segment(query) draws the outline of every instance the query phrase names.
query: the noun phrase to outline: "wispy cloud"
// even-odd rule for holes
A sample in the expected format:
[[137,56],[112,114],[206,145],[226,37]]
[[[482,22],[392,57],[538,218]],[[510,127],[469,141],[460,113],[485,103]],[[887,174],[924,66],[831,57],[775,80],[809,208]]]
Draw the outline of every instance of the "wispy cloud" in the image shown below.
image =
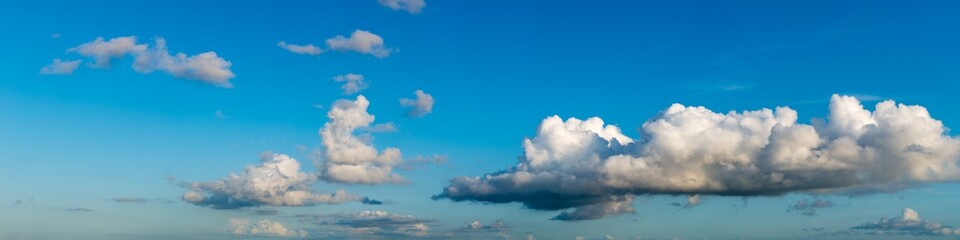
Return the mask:
[[425,0],[378,0],[378,3],[383,6],[387,7],[394,10],[401,10],[406,11],[412,14],[419,14],[426,5]]

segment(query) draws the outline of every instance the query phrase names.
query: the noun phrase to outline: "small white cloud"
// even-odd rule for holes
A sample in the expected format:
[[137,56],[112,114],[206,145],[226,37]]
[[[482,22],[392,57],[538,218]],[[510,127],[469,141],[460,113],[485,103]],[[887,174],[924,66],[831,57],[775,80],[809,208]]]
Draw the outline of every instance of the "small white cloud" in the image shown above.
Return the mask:
[[311,44],[303,45],[289,44],[283,41],[278,42],[278,46],[287,50],[294,53],[308,55],[318,55],[324,52],[322,49],[316,46]]
[[293,230],[289,229],[282,223],[265,219],[259,221],[251,224],[246,219],[230,219],[231,232],[236,235],[250,235],[267,236],[290,237],[308,237],[309,234],[303,230]]
[[99,67],[109,67],[111,59],[123,57],[128,54],[134,54],[146,51],[148,46],[145,44],[137,44],[137,38],[134,36],[128,36],[124,37],[119,37],[104,41],[104,38],[100,37],[96,38],[94,41],[82,44],[74,48],[68,49],[68,52],[76,52],[83,56],[95,58],[95,62],[92,66]]
[[432,109],[434,104],[434,99],[432,95],[428,94],[421,90],[415,90],[416,99],[400,99],[400,105],[408,108],[406,115],[409,117],[422,117],[428,114],[432,113]]
[[60,58],[52,60],[54,61],[49,65],[45,66],[40,70],[40,74],[47,75],[69,75],[73,73],[78,67],[83,60],[62,61]]
[[425,0],[378,0],[378,3],[383,6],[387,7],[396,11],[399,10],[403,10],[413,14],[417,14],[421,12],[421,11],[426,5]]
[[392,49],[385,47],[383,38],[368,31],[356,29],[349,38],[339,35],[326,40],[327,47],[332,50],[343,51],[352,51],[365,54],[369,54],[379,58],[384,58],[390,55]]
[[349,74],[339,75],[332,78],[336,82],[340,82],[344,83],[341,87],[343,91],[343,95],[349,95],[357,93],[365,89],[370,85],[365,81],[364,76],[360,74],[348,73]]
[[155,71],[160,71],[165,72],[175,77],[188,79],[197,80],[227,88],[231,88],[232,84],[228,80],[236,76],[230,69],[231,63],[220,57],[215,52],[211,51],[189,56],[183,53],[178,53],[172,56],[167,49],[166,42],[163,38],[157,38],[153,47],[148,50],[137,54],[133,67],[137,71],[143,73],[149,73]]

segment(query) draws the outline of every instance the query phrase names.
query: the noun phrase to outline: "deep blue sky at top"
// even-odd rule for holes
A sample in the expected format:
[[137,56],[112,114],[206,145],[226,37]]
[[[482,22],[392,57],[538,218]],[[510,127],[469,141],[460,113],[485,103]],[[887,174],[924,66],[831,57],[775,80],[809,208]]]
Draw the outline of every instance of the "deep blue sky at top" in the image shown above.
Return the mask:
[[[423,206],[453,176],[482,174],[515,165],[523,137],[532,135],[541,118],[552,115],[583,118],[599,116],[637,138],[635,128],[670,104],[702,105],[720,113],[788,105],[799,111],[801,123],[827,114],[827,99],[834,93],[864,96],[869,110],[877,99],[890,99],[924,106],[948,127],[960,126],[957,108],[960,71],[960,1],[938,1],[812,1],[481,1],[431,0],[421,14],[414,15],[381,7],[374,1],[345,0],[339,1],[152,1],[6,1],[0,4],[0,117],[0,164],[20,166],[24,171],[0,170],[0,188],[13,190],[11,196],[0,192],[0,201],[59,191],[59,180],[40,173],[47,170],[77,179],[102,175],[104,179],[81,180],[130,194],[176,198],[181,190],[167,186],[160,195],[138,187],[156,179],[151,187],[166,186],[161,177],[170,174],[193,180],[211,180],[255,162],[258,152],[271,151],[297,154],[294,145],[315,146],[319,140],[316,131],[325,122],[325,109],[313,108],[343,98],[333,76],[349,73],[363,74],[372,86],[361,93],[372,101],[370,111],[381,122],[397,122],[400,133],[377,135],[376,146],[399,146],[407,156],[436,153],[451,156],[450,172],[419,172],[410,174],[415,189],[400,199],[423,199]],[[130,70],[130,58],[116,62],[109,70],[82,67],[70,76],[43,76],[37,72],[54,58],[79,59],[65,50],[98,37],[108,38],[134,35],[149,43],[153,37],[165,37],[171,51],[192,54],[213,51],[232,63],[234,89],[224,89],[159,73],[143,75]],[[384,60],[358,54],[295,55],[276,46],[279,41],[320,45],[331,36],[348,34],[358,28],[379,34],[395,52]],[[421,119],[404,119],[397,98],[410,98],[417,88],[429,92],[438,100],[432,115]],[[69,191],[87,198],[109,198],[109,190]],[[41,175],[45,179],[29,184],[13,184],[11,179]],[[361,187],[358,192],[403,192],[385,187]],[[129,176],[136,185],[106,179],[112,176]],[[504,212],[523,212],[517,205],[495,206]],[[213,116],[218,109],[231,118],[224,120]],[[142,171],[119,174],[114,169]],[[309,166],[308,157],[296,156]]]

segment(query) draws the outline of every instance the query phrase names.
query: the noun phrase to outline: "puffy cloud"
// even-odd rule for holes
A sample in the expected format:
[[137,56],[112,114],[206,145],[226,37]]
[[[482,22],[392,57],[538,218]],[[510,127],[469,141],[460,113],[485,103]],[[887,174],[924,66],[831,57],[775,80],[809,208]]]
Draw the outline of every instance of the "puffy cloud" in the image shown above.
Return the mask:
[[333,81],[345,83],[341,87],[343,91],[343,95],[347,95],[354,94],[368,87],[368,83],[364,79],[363,75],[359,74],[348,73],[344,75],[340,75],[333,77]]
[[474,201],[492,203],[518,202],[529,208],[543,210],[579,208],[555,218],[561,220],[579,212],[586,216],[629,212],[628,208],[617,204],[634,195],[674,195],[775,196],[793,192],[828,194],[862,194],[903,189],[917,183],[959,180],[960,176],[957,160],[960,155],[960,141],[946,134],[947,129],[921,106],[910,106],[888,101],[878,102],[873,112],[865,109],[855,97],[834,95],[830,101],[828,121],[815,119],[811,125],[797,123],[797,112],[787,107],[740,112],[716,113],[702,107],[691,107],[675,104],[641,125],[639,141],[625,136],[618,127],[606,124],[599,118],[561,120],[557,115],[543,119],[535,137],[524,140],[524,154],[517,165],[502,171],[475,177],[456,177],[435,199],[445,198],[457,201]]
[[147,44],[137,44],[137,38],[134,36],[127,36],[125,37],[117,37],[106,41],[101,37],[96,38],[94,41],[82,44],[76,47],[68,49],[68,52],[75,52],[81,55],[94,58],[95,62],[92,66],[99,67],[109,67],[111,59],[124,57],[128,54],[137,54],[147,50]]
[[82,60],[72,60],[64,61],[58,58],[53,60],[53,62],[49,65],[42,67],[39,74],[50,75],[68,75],[73,73],[79,66]]
[[[133,69],[141,73],[150,73],[156,71],[164,72],[178,78],[196,80],[227,88],[233,87],[229,80],[236,76],[230,69],[231,63],[218,56],[216,52],[211,51],[189,56],[183,53],[171,55],[167,49],[166,42],[163,38],[156,38],[153,46],[137,43],[137,38],[132,36],[112,38],[106,42],[101,36],[91,42],[85,43],[67,50],[94,59],[93,67],[109,67],[112,59],[121,58],[127,55],[134,56]],[[56,58],[53,64],[40,70],[42,74],[68,74],[75,70],[80,60],[63,62]]]
[[428,94],[421,90],[415,90],[416,99],[400,99],[400,105],[408,108],[406,115],[409,117],[422,117],[428,114],[432,113],[432,109],[434,104],[434,100],[432,95]]
[[324,52],[322,49],[316,46],[311,44],[303,45],[289,44],[283,41],[278,42],[278,46],[291,52],[299,54],[312,55],[318,55]]
[[796,202],[788,207],[788,211],[799,212],[797,213],[802,215],[811,216],[816,215],[816,210],[824,208],[830,208],[834,206],[832,202],[828,200],[819,199],[812,201],[805,199],[801,199]]
[[334,193],[328,194],[317,193],[310,189],[309,185],[315,182],[317,178],[314,174],[300,172],[300,163],[286,155],[278,154],[272,154],[263,156],[259,165],[250,165],[241,173],[232,173],[226,177],[214,182],[191,182],[183,183],[179,185],[191,189],[182,196],[183,201],[197,205],[219,209],[231,209],[263,205],[282,206],[302,206],[323,203],[333,204],[353,201],[358,202],[363,201],[363,197],[340,190]]
[[333,103],[327,114],[328,120],[320,130],[322,141],[323,154],[326,161],[320,167],[323,179],[330,182],[364,184],[399,183],[404,181],[403,177],[392,172],[393,168],[402,162],[400,149],[389,147],[380,152],[366,140],[370,137],[362,138],[353,134],[359,129],[369,127],[376,117],[366,112],[370,102],[361,94],[355,101],[341,99]]
[[208,83],[227,88],[233,87],[229,80],[236,76],[230,69],[231,63],[220,57],[215,52],[211,51],[189,56],[183,53],[178,53],[172,56],[167,49],[166,42],[163,38],[157,38],[154,45],[149,49],[136,55],[135,61],[133,67],[137,71],[143,73],[149,73],[155,71],[160,71],[165,72],[175,77],[202,81]]
[[425,0],[378,0],[379,4],[387,7],[396,11],[399,10],[403,10],[413,14],[417,14],[421,12],[421,11],[426,5]]
[[148,200],[144,198],[134,197],[116,197],[118,198],[113,198],[109,200],[111,201],[121,203],[144,203],[148,201]]
[[887,218],[881,218],[879,221],[867,223],[859,226],[853,227],[853,229],[870,231],[869,233],[881,235],[886,234],[905,235],[903,234],[916,235],[960,235],[960,228],[955,228],[943,225],[938,222],[932,222],[921,219],[917,212],[909,208],[905,208],[899,217]]
[[359,235],[377,236],[381,237],[394,238],[426,237],[429,233],[429,220],[420,219],[409,215],[402,215],[389,213],[385,211],[362,211],[354,213],[323,215],[298,215],[301,221],[308,222],[318,225],[328,227],[335,227],[334,232],[348,232]]
[[289,229],[283,224],[279,222],[263,219],[254,223],[250,223],[244,219],[230,219],[231,230],[232,234],[241,235],[277,236],[282,237],[307,237],[308,233],[303,230],[293,230]]
[[506,230],[507,226],[503,220],[498,220],[488,225],[482,224],[478,219],[469,223],[464,227],[460,229],[461,231],[474,232],[501,232]]
[[343,51],[352,51],[365,54],[369,54],[379,58],[384,58],[390,55],[392,49],[385,47],[383,38],[371,32],[357,29],[348,37],[340,35],[327,39],[325,42],[328,48],[332,50]]

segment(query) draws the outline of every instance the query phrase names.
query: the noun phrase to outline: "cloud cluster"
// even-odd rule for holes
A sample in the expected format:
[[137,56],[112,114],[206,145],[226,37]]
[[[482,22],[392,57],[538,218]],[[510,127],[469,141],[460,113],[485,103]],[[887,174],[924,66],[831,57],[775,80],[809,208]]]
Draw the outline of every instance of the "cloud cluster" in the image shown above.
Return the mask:
[[263,219],[255,223],[251,223],[247,220],[243,219],[230,219],[231,230],[232,234],[241,235],[276,236],[281,237],[306,237],[310,234],[303,230],[293,230],[289,229],[283,224],[279,222]]
[[270,154],[263,157],[260,164],[247,166],[243,173],[233,173],[217,181],[209,182],[184,182],[179,185],[191,189],[182,196],[183,201],[200,206],[210,207],[216,209],[232,209],[264,205],[281,206],[302,206],[323,203],[333,204],[347,202],[363,202],[366,198],[340,190],[334,193],[326,194],[317,193],[310,189],[309,185],[317,181],[315,174],[300,172],[300,163],[286,155],[278,154]]
[[426,5],[425,0],[378,0],[378,3],[381,5],[389,8],[396,11],[399,10],[403,10],[413,14],[417,14],[421,12],[421,11]]
[[330,50],[345,52],[349,51],[364,54],[368,54],[378,58],[384,58],[389,56],[394,50],[385,46],[383,38],[378,35],[368,31],[357,29],[348,37],[341,35],[337,35],[329,39],[325,40],[326,50],[311,44],[303,45],[289,44],[283,41],[279,42],[278,46],[294,53],[312,55],[318,55]]
[[811,216],[816,215],[816,210],[824,208],[830,208],[835,205],[830,201],[821,199],[813,200],[801,199],[796,202],[788,207],[788,211],[795,212],[802,215]]
[[406,107],[407,109],[406,115],[409,117],[422,117],[428,114],[432,113],[432,109],[434,104],[434,99],[432,95],[428,94],[421,90],[415,90],[416,99],[405,99],[407,98],[400,99],[400,105]]
[[339,75],[332,78],[336,82],[342,82],[343,84],[341,88],[343,91],[343,95],[349,95],[357,93],[362,90],[367,88],[370,85],[365,81],[364,76],[360,74],[348,73],[349,74]]
[[367,128],[374,121],[375,117],[367,112],[369,102],[362,94],[354,101],[342,99],[333,103],[327,114],[328,120],[320,130],[321,144],[325,161],[320,167],[321,173],[321,178],[329,182],[343,183],[364,184],[399,183],[404,181],[403,177],[392,172],[393,168],[402,162],[400,149],[389,147],[380,152],[369,142],[370,136],[358,136],[353,134],[359,129]]
[[865,230],[872,234],[883,235],[887,234],[902,235],[906,234],[913,235],[960,235],[960,228],[955,228],[943,225],[938,222],[932,222],[922,219],[917,212],[909,208],[905,208],[899,217],[887,218],[882,218],[878,221],[868,223],[858,226],[852,228],[856,230]]
[[70,60],[64,61],[58,58],[53,60],[53,62],[49,65],[42,67],[39,74],[50,75],[68,75],[73,73],[79,66],[82,60]]
[[[196,80],[227,88],[233,87],[229,80],[236,76],[230,69],[231,63],[218,56],[216,52],[210,51],[194,55],[188,55],[181,53],[171,55],[166,46],[166,41],[162,38],[156,38],[153,46],[137,43],[136,36],[115,37],[109,40],[99,37],[90,42],[68,49],[68,52],[74,52],[83,56],[93,58],[95,62],[90,65],[97,68],[106,68],[110,66],[113,59],[122,58],[129,55],[134,57],[133,67],[137,72],[146,73],[157,71],[164,72],[178,78]],[[70,74],[79,66],[80,60],[70,61],[63,61],[56,58],[53,63],[41,69],[41,74]]]
[[429,235],[429,220],[420,219],[409,215],[402,215],[389,213],[385,211],[362,211],[356,213],[321,215],[297,215],[302,221],[307,222],[322,226],[330,226],[337,227],[336,232],[350,232],[351,234],[392,238],[400,238],[423,237]]
[[474,201],[492,203],[518,202],[529,208],[543,210],[578,209],[556,216],[558,220],[594,219],[606,214],[630,212],[622,203],[634,195],[666,194],[671,195],[774,196],[794,192],[814,192],[824,194],[864,194],[902,189],[916,183],[958,180],[960,176],[957,160],[960,155],[960,141],[946,134],[947,129],[921,106],[910,106],[888,101],[879,102],[871,113],[854,97],[834,95],[830,102],[828,120],[815,119],[812,125],[797,123],[797,112],[787,107],[739,112],[717,113],[702,107],[691,107],[675,104],[643,124],[639,131],[641,137],[636,140],[624,135],[618,127],[606,124],[599,118],[561,120],[557,115],[544,119],[538,128],[536,136],[523,141],[524,154],[516,166],[483,176],[455,178],[435,199],[444,198],[456,201]]

